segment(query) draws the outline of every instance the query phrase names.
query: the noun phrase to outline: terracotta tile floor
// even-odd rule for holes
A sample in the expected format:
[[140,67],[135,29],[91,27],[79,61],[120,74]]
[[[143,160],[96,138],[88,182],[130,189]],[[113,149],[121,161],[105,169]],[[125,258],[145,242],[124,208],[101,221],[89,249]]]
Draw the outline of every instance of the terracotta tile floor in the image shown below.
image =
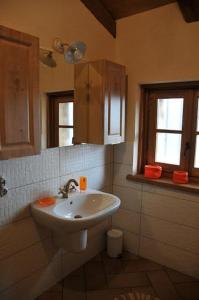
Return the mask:
[[112,300],[117,296],[133,291],[139,291],[149,295],[153,295],[158,297],[162,300],[199,300],[199,280],[165,267],[152,261],[142,258],[126,252],[120,259],[112,259],[107,257],[106,253],[101,253],[93,259],[77,270],[70,274],[61,282],[57,284],[49,290],[42,294],[37,300]]

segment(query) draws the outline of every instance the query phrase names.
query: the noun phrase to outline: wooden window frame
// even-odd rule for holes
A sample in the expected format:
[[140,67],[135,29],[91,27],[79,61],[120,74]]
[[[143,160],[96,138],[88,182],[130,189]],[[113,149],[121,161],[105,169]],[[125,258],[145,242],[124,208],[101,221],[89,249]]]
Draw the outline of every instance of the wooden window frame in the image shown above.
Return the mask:
[[[68,91],[62,91],[47,93],[48,100],[47,109],[47,147],[50,148],[55,147],[59,147],[59,136],[58,131],[59,133],[59,128],[73,128],[74,130],[74,123],[73,126],[69,125],[59,125],[58,110],[58,103],[62,103],[73,102],[74,104],[74,90],[70,90]],[[65,98],[64,102],[63,98]],[[58,100],[60,99],[61,101]]]
[[[196,140],[195,136],[199,134],[194,127],[196,123],[197,117],[197,109],[198,101],[195,99],[199,97],[199,81],[190,82],[170,83],[153,84],[149,84],[141,85],[141,97],[140,108],[139,131],[138,159],[138,163],[137,174],[144,174],[144,167],[148,162],[148,156],[150,152],[155,150],[149,150],[148,143],[149,137],[149,105],[150,107],[149,95],[155,91],[163,94],[168,91],[175,92],[173,91],[181,90],[179,91],[186,90],[186,94],[190,93],[190,99],[194,99],[192,104],[187,106],[189,111],[185,114],[185,109],[183,116],[183,125],[186,118],[186,124],[189,124],[189,128],[183,128],[184,134],[184,140],[182,140],[181,149],[181,162],[183,161],[182,156],[182,152],[186,142],[187,136],[189,137],[189,141],[191,145],[191,148],[188,155],[189,167],[187,163],[187,158],[185,162],[184,161],[183,169],[187,169],[191,175],[191,179],[194,181],[199,182],[199,168],[192,168],[194,161],[195,144]],[[182,168],[178,166],[174,165],[169,165],[160,163],[166,171],[162,172],[164,177],[172,177],[172,171]],[[155,135],[154,134],[152,143],[154,146],[151,148],[155,149]],[[156,122],[156,117],[153,120],[153,127]],[[192,116],[192,119],[189,117]]]

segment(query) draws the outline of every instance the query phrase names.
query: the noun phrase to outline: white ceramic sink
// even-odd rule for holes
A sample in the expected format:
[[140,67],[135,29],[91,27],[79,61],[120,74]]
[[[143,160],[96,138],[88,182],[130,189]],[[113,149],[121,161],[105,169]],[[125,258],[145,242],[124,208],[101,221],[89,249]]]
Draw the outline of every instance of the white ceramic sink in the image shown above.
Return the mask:
[[54,231],[58,232],[73,233],[90,228],[91,227],[102,221],[107,217],[111,215],[119,208],[120,204],[120,199],[112,194],[105,193],[94,190],[90,190],[85,192],[81,192],[77,191],[69,194],[69,198],[65,199],[57,197],[55,205],[44,207],[39,206],[39,204],[35,203],[32,204],[32,213],[36,221]]

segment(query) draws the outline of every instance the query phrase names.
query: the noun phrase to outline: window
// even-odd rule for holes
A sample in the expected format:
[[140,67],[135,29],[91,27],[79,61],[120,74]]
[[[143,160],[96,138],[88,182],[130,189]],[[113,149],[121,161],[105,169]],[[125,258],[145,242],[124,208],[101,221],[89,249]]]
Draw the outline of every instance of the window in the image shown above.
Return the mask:
[[199,83],[188,83],[172,85],[167,84],[159,85],[147,85],[143,86],[143,97],[141,105],[140,134],[140,140],[139,151],[140,155],[139,160],[139,172],[143,172],[145,164],[157,164],[163,166],[163,174],[168,177],[172,175],[173,170],[187,170],[190,176],[199,177]]
[[73,135],[74,127],[73,120],[74,98],[74,91],[69,91],[65,92],[48,93],[48,147],[59,147],[71,145],[73,144]]

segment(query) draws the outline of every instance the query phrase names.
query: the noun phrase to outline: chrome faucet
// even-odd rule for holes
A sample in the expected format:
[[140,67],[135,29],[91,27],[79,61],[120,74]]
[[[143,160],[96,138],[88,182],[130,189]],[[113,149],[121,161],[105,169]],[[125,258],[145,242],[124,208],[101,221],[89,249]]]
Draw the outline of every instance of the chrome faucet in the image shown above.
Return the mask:
[[75,191],[77,186],[79,186],[78,182],[74,179],[71,179],[63,186],[64,187],[59,189],[59,194],[62,194],[63,199],[64,198],[68,198],[68,196],[69,192],[74,191]]

